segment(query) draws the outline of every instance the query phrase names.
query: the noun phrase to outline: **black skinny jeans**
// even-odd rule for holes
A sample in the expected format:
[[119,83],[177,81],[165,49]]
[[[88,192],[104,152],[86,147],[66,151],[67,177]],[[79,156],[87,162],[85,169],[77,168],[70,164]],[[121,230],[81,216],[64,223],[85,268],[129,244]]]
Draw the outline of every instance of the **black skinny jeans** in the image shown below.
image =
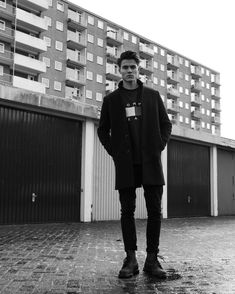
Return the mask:
[[[153,186],[143,185],[148,218],[147,220],[146,239],[147,246],[146,251],[150,253],[159,253],[159,242],[161,226],[161,202],[163,190],[163,186]],[[137,250],[137,242],[135,220],[134,216],[136,205],[136,188],[127,188],[119,190],[119,197],[121,205],[121,225],[123,237],[125,251],[130,250]]]

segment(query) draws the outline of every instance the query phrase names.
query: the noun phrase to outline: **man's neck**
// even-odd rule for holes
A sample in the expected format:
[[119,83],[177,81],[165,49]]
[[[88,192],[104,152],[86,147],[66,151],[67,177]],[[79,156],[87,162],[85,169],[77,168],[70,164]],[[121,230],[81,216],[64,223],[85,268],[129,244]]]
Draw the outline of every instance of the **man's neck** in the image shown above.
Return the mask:
[[134,90],[135,89],[139,86],[138,85],[137,81],[135,81],[127,82],[123,80],[123,88],[130,90]]

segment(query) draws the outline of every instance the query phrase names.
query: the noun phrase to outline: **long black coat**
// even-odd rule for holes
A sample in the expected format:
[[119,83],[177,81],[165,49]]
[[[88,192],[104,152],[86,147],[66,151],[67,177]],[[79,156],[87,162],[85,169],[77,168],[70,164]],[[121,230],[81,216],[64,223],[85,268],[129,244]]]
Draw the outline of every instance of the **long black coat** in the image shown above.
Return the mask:
[[[138,83],[141,88],[142,110],[142,147],[143,184],[150,185],[165,185],[162,168],[161,157],[161,152],[165,147],[170,137],[172,126],[161,98],[158,91],[143,86],[142,82],[138,80]],[[120,87],[122,87],[122,82],[120,82],[118,89],[104,97],[98,131],[98,136],[102,144],[106,150],[112,157],[114,161],[116,174],[116,182],[115,189],[120,189],[134,186],[133,164],[130,138],[128,130],[128,124],[125,111],[125,105],[120,95]]]

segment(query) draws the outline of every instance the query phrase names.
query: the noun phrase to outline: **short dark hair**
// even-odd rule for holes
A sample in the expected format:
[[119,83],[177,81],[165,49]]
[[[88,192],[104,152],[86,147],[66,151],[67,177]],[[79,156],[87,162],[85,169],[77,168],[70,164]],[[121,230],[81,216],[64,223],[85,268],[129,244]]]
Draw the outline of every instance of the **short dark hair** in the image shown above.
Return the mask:
[[131,59],[136,60],[134,61],[138,64],[136,65],[139,65],[140,61],[139,57],[136,52],[128,50],[129,51],[122,52],[120,56],[117,61],[118,66],[121,67],[121,64],[124,59],[130,60]]

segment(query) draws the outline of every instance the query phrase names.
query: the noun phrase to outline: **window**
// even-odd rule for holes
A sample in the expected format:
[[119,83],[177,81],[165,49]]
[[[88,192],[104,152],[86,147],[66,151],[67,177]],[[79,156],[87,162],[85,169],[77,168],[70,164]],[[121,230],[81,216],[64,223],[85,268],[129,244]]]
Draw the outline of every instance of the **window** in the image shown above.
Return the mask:
[[201,111],[202,114],[205,114],[205,108],[202,108]]
[[207,110],[206,114],[208,115],[206,116],[210,116],[210,110]]
[[185,60],[185,66],[188,67],[189,67],[189,61],[187,60]]
[[210,89],[210,84],[208,83],[206,83],[206,88],[209,89]]
[[185,80],[188,81],[189,81],[189,75],[187,74],[185,74]]
[[188,124],[189,124],[189,118],[187,116],[185,119],[185,123]]
[[88,42],[93,43],[94,43],[94,36],[90,34],[86,35],[88,36]]
[[201,86],[204,87],[205,87],[205,82],[203,81],[201,81]]
[[161,64],[160,67],[161,71],[165,71],[165,65]]
[[208,70],[206,70],[206,75],[209,76],[210,76],[210,71]]
[[64,12],[64,4],[62,2],[58,1],[57,2],[57,10],[62,11],[60,12]]
[[154,46],[153,49],[154,49],[154,53],[156,53],[157,55],[158,51],[158,47],[156,46]]
[[98,74],[97,75],[96,80],[98,83],[102,83],[103,81],[103,76]]
[[88,22],[90,25],[94,25],[94,17],[89,15],[88,16]]
[[201,100],[204,101],[205,101],[205,95],[203,94],[201,94]]
[[51,47],[51,38],[44,36],[43,38],[46,43],[47,47]]
[[183,87],[181,85],[179,88],[179,92],[182,93],[183,93]]
[[202,128],[205,128],[205,122],[203,120],[201,123]]
[[98,26],[97,24],[98,28],[103,29],[104,28],[104,24],[103,21],[99,20],[98,21]]
[[49,88],[49,79],[46,78],[42,78],[42,83],[46,86],[44,87]]
[[62,71],[62,63],[58,61],[55,61],[55,69],[61,71]]
[[97,38],[97,45],[101,47],[103,47],[103,39]]
[[188,95],[189,95],[189,89],[185,88],[185,94]]
[[182,122],[183,122],[183,116],[181,114],[179,117],[179,121]]
[[89,52],[87,52],[87,60],[91,61],[92,63],[93,61],[93,54]]
[[161,94],[160,96],[161,96],[163,103],[165,100],[165,95]]
[[160,84],[160,85],[164,87],[165,85],[165,81],[161,79]]
[[59,51],[63,51],[63,43],[59,41],[56,41],[55,44],[55,48]]
[[98,93],[97,91],[96,96],[96,100],[102,102],[102,93]]
[[128,41],[129,39],[129,34],[126,32],[124,32],[124,39]]
[[63,31],[63,23],[58,21],[56,21],[56,29],[60,31]]
[[3,70],[4,68],[1,64],[0,66],[0,76],[3,76]]
[[153,78],[153,83],[156,84],[158,84],[158,78],[156,77]]
[[103,57],[99,56],[97,56],[97,64],[103,65]]
[[210,125],[211,124],[207,123],[207,129],[210,129]]
[[87,79],[89,80],[93,80],[93,72],[87,71]]
[[181,101],[179,101],[179,107],[182,108],[183,108],[183,102]]
[[47,26],[51,26],[52,24],[52,19],[50,17],[46,16],[44,16],[44,18],[46,21]]
[[137,42],[137,37],[132,35],[132,43],[136,44]]
[[153,63],[154,68],[157,69],[158,67],[158,63],[159,62],[155,61]]
[[205,72],[205,70],[202,66],[201,68],[201,74],[204,74]]
[[160,51],[161,56],[165,56],[165,51],[166,50],[162,49]]
[[185,103],[185,109],[189,109],[189,103]]
[[54,82],[54,89],[58,91],[61,91],[61,82],[55,81]]
[[90,90],[86,90],[86,98],[91,99],[92,99],[92,91]]
[[50,67],[50,59],[46,57],[44,57],[42,58],[44,63],[45,63],[47,67]]
[[1,20],[0,21],[0,28],[1,30],[5,30],[5,21]]
[[0,43],[0,52],[3,53],[4,53],[5,49],[5,47],[4,43]]

